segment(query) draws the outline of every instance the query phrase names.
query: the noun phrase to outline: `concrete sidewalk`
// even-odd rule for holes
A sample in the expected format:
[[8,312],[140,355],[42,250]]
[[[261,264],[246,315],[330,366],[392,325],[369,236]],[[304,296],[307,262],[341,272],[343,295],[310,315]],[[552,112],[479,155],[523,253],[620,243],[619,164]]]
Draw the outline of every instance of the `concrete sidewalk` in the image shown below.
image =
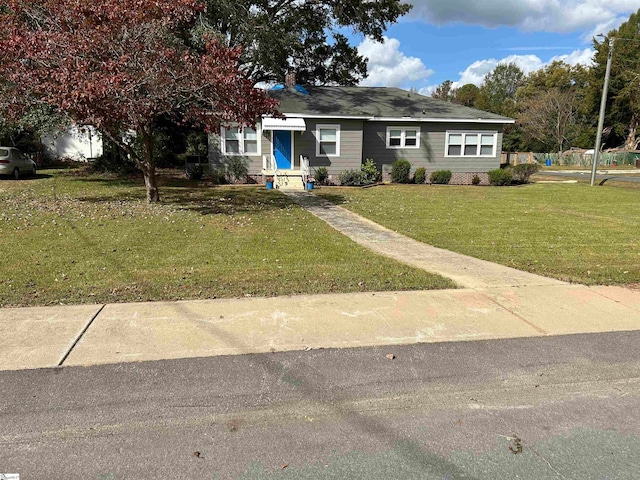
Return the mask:
[[566,285],[565,282],[541,276],[432,246],[415,240],[386,228],[354,213],[309,193],[299,192],[286,192],[286,194],[307,210],[359,244],[376,252],[415,267],[450,278],[460,286],[475,289],[510,287]]
[[640,292],[618,287],[590,287],[571,285],[506,287],[481,290],[462,289],[458,290],[339,294],[288,297],[97,305],[89,306],[63,306],[0,310],[0,370],[98,364],[337,347],[389,345],[389,353],[393,352],[393,345],[419,343],[479,340],[635,330],[640,330]]

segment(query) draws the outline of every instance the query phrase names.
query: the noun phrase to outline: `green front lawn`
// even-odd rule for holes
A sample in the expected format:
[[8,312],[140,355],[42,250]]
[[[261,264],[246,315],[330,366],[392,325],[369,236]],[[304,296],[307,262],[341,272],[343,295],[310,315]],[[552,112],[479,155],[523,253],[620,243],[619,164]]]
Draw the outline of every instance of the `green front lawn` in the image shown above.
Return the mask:
[[352,242],[300,208],[279,192],[267,190],[263,187],[221,187],[187,181],[175,173],[161,177],[162,205],[147,205],[141,179],[116,180],[69,171],[56,170],[43,172],[34,179],[0,181],[0,306],[139,301],[364,291],[449,288],[454,285],[447,279],[420,271],[372,253]]
[[640,282],[640,199],[639,184],[620,183],[593,188],[585,184],[535,184],[516,187],[491,187],[392,185],[365,189],[329,188],[318,190],[318,194],[389,228],[429,244],[520,269],[564,280],[589,284],[624,284]]

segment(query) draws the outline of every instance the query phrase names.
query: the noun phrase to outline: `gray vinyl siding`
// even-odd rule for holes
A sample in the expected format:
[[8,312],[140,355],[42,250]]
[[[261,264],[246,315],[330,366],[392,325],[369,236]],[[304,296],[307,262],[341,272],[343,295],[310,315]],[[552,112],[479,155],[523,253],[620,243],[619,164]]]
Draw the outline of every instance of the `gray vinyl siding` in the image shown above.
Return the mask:
[[[330,175],[338,175],[342,170],[359,169],[362,162],[363,130],[363,120],[328,119],[305,119],[307,131],[295,134],[295,143],[294,152],[297,166],[299,155],[308,156],[311,168],[326,167]],[[317,125],[340,125],[340,149],[338,157],[316,156],[316,135]]]
[[[307,129],[303,132],[294,132],[294,167],[299,169],[299,155],[308,156],[311,168],[326,167],[330,175],[336,176],[344,170],[358,169],[364,160],[370,158],[374,160],[381,171],[389,171],[390,166],[396,159],[406,159],[412,163],[412,170],[424,166],[428,172],[446,169],[456,173],[472,173],[485,172],[500,167],[503,124],[445,123],[413,122],[374,122],[359,120],[331,119],[310,119],[305,119]],[[446,131],[461,131],[465,132],[484,131],[498,133],[496,153],[496,157],[445,157]],[[213,168],[223,167],[233,158],[241,158],[247,167],[249,175],[258,175],[262,173],[262,155],[272,155],[271,131],[261,131],[261,155],[226,156],[222,154],[220,147],[220,135],[214,134],[209,135],[209,158]],[[420,149],[386,149],[386,131],[389,126],[402,127],[420,127]],[[340,125],[340,155],[336,157],[316,156],[316,135],[317,125]]]
[[[380,170],[388,171],[391,164],[398,159],[406,159],[412,163],[412,170],[421,167],[426,168],[428,172],[439,170],[450,170],[454,173],[473,172],[471,173],[486,172],[499,167],[502,142],[502,124],[447,123],[401,122],[364,122],[363,159],[372,158]],[[497,132],[496,157],[445,157],[446,131],[476,132],[475,131]],[[420,127],[420,148],[396,149],[387,149],[386,144],[386,137],[387,127]]]
[[263,162],[262,155],[271,153],[271,133],[268,131],[261,131],[261,150],[260,155],[224,155],[221,150],[221,138],[219,134],[215,133],[209,135],[209,146],[208,150],[210,163],[212,168],[223,168],[233,159],[240,158],[247,168],[249,175],[257,175],[262,173]]

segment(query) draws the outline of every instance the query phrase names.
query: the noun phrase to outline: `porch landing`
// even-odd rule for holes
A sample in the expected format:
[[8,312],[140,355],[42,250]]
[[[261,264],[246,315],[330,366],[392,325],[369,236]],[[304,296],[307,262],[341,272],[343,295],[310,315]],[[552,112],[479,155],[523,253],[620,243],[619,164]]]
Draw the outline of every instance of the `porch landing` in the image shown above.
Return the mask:
[[304,180],[305,174],[300,170],[279,169],[277,170],[263,170],[263,175],[273,176],[274,178],[275,188],[290,191],[305,191],[305,185]]

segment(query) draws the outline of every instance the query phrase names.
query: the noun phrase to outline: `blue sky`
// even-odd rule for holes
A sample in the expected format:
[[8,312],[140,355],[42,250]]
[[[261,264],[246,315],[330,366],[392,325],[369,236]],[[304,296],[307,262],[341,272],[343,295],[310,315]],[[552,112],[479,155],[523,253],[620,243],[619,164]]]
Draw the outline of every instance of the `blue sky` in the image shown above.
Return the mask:
[[610,30],[617,27],[640,8],[640,0],[409,0],[414,6],[412,12],[387,30],[384,43],[380,44],[361,36],[351,36],[351,42],[359,48],[360,53],[369,59],[369,77],[361,84],[375,86],[398,86],[406,89],[414,87],[426,95],[445,80],[452,80],[459,86],[469,82],[480,85],[484,77],[493,70],[498,63],[513,61],[526,73],[542,68],[553,60],[559,59],[571,64],[589,64],[593,54],[591,38],[598,33],[606,34]]

